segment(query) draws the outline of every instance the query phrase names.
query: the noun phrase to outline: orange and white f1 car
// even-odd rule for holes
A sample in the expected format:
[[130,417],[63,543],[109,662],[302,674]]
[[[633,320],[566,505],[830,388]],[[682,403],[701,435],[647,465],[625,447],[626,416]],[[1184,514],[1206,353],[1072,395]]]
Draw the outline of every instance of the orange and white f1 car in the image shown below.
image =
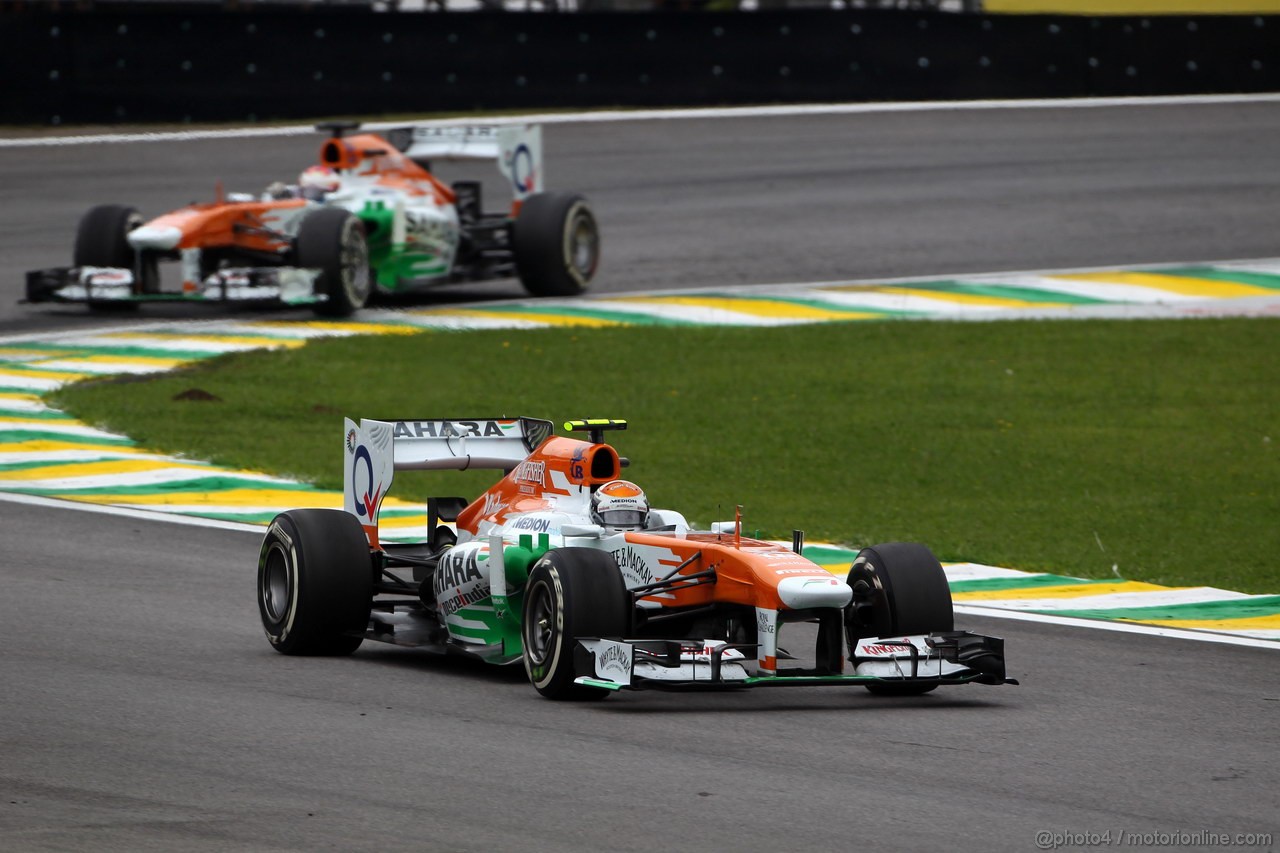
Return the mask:
[[[681,689],[803,685],[860,685],[877,694],[916,695],[946,684],[1006,684],[1003,640],[954,630],[951,594],[941,566],[925,546],[898,542],[862,549],[843,581],[803,556],[803,536],[797,533],[791,546],[742,537],[740,520],[693,531],[679,512],[639,506],[639,513],[604,511],[601,494],[632,496],[639,488],[616,489],[625,460],[603,438],[605,432],[625,428],[623,421],[570,421],[567,431],[588,433],[589,439],[555,436],[551,421],[522,419],[345,421],[345,510],[297,509],[276,516],[263,539],[258,566],[258,604],[268,640],[281,653],[297,655],[351,654],[365,639],[473,656],[495,664],[523,663],[536,690],[550,698],[602,696],[623,689]],[[379,538],[378,511],[397,471],[489,468],[504,472],[496,484],[477,498],[429,498],[425,541],[412,545],[385,544]],[[812,654],[792,655],[783,648],[781,634],[802,623],[814,637]]]
[[[132,207],[112,203],[91,208],[79,222],[71,266],[30,271],[26,281],[26,302],[82,302],[95,309],[113,309],[151,301],[211,303],[264,302],[312,306],[320,315],[347,316],[364,305],[371,295],[413,292],[439,284],[516,276],[534,296],[570,296],[584,291],[596,273],[600,248],[598,228],[590,204],[579,194],[545,191],[539,126],[415,126],[393,129],[384,136],[356,133],[358,124],[335,122],[317,126],[329,133],[316,162],[302,171],[297,184],[275,183],[260,195],[218,192],[213,202],[192,204],[148,221]],[[509,209],[487,213],[482,210],[480,181],[442,182],[429,170],[431,160],[486,159],[495,161],[513,189]],[[178,262],[180,286],[165,289],[160,276],[160,261]]]

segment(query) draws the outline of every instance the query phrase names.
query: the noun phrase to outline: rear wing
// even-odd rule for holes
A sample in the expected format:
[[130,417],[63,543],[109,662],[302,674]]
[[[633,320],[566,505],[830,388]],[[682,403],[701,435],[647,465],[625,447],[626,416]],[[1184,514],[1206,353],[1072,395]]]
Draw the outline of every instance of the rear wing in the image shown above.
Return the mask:
[[398,128],[388,132],[387,137],[404,154],[414,161],[480,159],[496,159],[500,170],[511,183],[514,197],[519,200],[544,189],[540,125],[467,125],[450,127],[430,126],[413,126]]
[[358,423],[344,418],[344,509],[358,518],[372,545],[377,546],[377,520],[379,511],[397,470],[461,470],[476,469],[511,470],[553,434],[551,421],[530,418],[384,421],[363,419]]

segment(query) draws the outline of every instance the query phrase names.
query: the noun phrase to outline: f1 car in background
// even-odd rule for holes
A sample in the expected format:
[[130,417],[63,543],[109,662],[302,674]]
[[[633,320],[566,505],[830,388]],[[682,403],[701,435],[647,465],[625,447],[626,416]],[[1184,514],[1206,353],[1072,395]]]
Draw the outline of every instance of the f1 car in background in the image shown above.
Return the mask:
[[[350,655],[366,638],[443,653],[462,653],[497,665],[522,662],[534,687],[547,698],[592,698],[623,689],[675,689],[813,685],[860,685],[877,694],[916,695],[943,685],[1014,683],[1006,678],[1002,640],[955,630],[949,586],[937,558],[922,544],[895,543],[863,549],[843,582],[803,556],[803,536],[797,532],[791,547],[741,536],[741,519],[694,532],[679,512],[641,506],[612,517],[639,488],[618,479],[625,461],[602,437],[606,430],[626,428],[622,421],[574,421],[566,429],[590,432],[590,440],[556,436],[548,420],[508,419],[345,422],[345,509],[295,509],[276,516],[264,537],[259,556],[257,594],[261,619],[271,646],[290,655]],[[397,471],[478,469],[504,471],[498,482],[477,498],[429,498],[425,542],[409,545],[384,544],[379,538],[378,511]],[[781,631],[797,622],[817,625],[811,666],[797,666],[781,644]]]
[[[99,309],[163,300],[225,303],[239,301],[313,305],[318,314],[343,317],[363,306],[373,293],[403,294],[443,283],[517,277],[534,296],[569,296],[583,292],[593,278],[599,261],[600,241],[596,219],[588,202],[579,194],[543,191],[541,129],[537,126],[409,127],[392,130],[387,135],[355,134],[359,124],[335,122],[316,126],[330,135],[320,149],[319,163],[305,169],[297,185],[274,184],[260,196],[218,193],[214,202],[193,204],[146,222],[135,208],[111,203],[91,208],[79,222],[71,266],[30,271],[26,283],[26,302],[82,302]],[[511,184],[513,199],[507,211],[483,213],[480,181],[440,182],[429,169],[432,159],[494,159]],[[181,287],[168,291],[161,286],[159,261],[179,262]]]

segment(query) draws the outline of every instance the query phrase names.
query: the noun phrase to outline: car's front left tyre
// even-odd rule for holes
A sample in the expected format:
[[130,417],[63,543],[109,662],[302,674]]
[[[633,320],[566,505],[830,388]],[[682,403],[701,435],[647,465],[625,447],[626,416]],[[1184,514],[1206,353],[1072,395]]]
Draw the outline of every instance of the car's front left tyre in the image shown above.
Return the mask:
[[292,655],[347,655],[360,646],[370,617],[373,589],[372,562],[367,538],[358,521],[346,511],[327,509],[297,509],[275,516],[264,537],[259,556],[257,594],[261,620],[270,645],[281,653]]
[[574,650],[578,637],[621,638],[629,633],[633,608],[632,597],[613,557],[607,552],[586,548],[562,548],[548,552],[534,564],[525,588],[522,627],[523,654],[526,671],[531,682],[541,695],[554,699],[595,699],[608,695],[608,691],[574,684]]
[[360,219],[348,210],[337,207],[322,207],[308,213],[301,223],[295,242],[296,265],[301,268],[318,270],[315,286],[316,293],[325,295],[327,300],[315,303],[315,313],[325,316],[344,317],[365,306],[371,294],[372,282],[366,233]]

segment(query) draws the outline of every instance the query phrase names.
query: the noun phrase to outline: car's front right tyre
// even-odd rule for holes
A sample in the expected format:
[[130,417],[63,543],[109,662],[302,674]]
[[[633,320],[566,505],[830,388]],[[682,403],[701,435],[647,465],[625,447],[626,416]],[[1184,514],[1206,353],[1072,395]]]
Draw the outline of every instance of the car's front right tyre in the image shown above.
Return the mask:
[[632,598],[615,560],[609,553],[589,548],[563,548],[549,551],[534,564],[525,588],[522,627],[523,656],[526,670],[531,682],[541,695],[554,699],[594,699],[609,695],[607,690],[579,686],[574,683],[574,650],[578,637],[623,638],[629,631],[633,607]]
[[[950,631],[954,628],[953,606],[949,585],[941,564],[930,550],[922,544],[897,542],[878,545],[860,550],[849,572],[847,581],[852,590],[852,599],[845,612],[847,638],[851,654],[859,639],[895,637]],[[937,684],[885,681],[868,683],[866,687],[873,694],[887,696],[918,695],[932,691]]]

